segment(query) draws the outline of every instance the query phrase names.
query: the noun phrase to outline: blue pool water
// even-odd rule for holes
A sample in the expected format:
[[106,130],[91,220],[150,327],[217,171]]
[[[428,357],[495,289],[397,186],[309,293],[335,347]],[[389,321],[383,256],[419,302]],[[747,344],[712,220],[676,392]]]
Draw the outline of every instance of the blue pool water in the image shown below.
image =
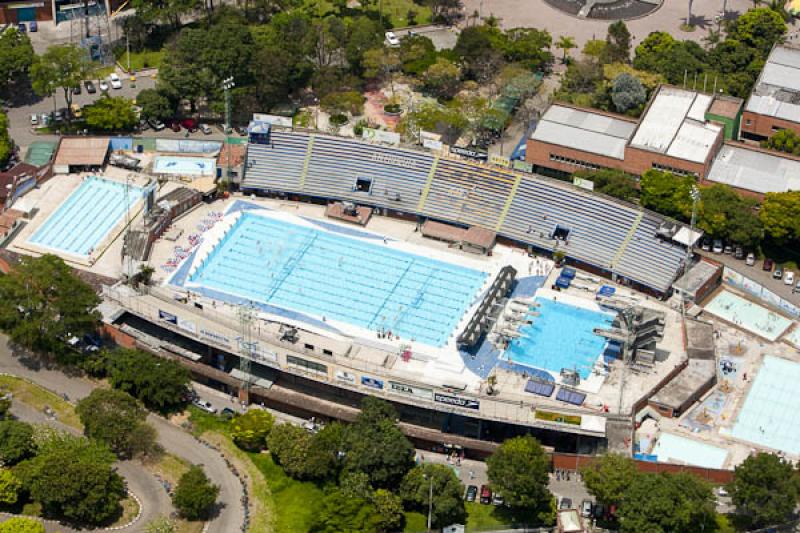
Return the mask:
[[188,280],[202,287],[290,309],[336,320],[376,331],[382,328],[404,339],[412,339],[435,346],[444,346],[464,312],[474,303],[487,273],[389,248],[380,241],[374,243],[319,229],[306,227],[244,211],[232,228]]
[[503,356],[516,363],[547,370],[558,376],[562,368],[576,370],[583,380],[588,377],[594,363],[602,352],[607,340],[593,333],[593,328],[610,326],[614,318],[611,314],[579,308],[574,306],[544,298],[535,298],[539,306],[536,310],[540,316],[529,316],[533,324],[524,326],[519,331],[523,336],[513,340]]
[[85,179],[31,237],[29,242],[58,251],[80,256],[87,256],[107,235],[119,222],[129,207],[139,199],[143,193],[143,188],[132,186],[128,186],[128,203],[126,204],[125,184],[92,176]]
[[172,156],[157,156],[154,161],[153,170],[156,173],[181,175],[204,176],[210,176],[214,174],[216,167],[216,160],[211,158]]

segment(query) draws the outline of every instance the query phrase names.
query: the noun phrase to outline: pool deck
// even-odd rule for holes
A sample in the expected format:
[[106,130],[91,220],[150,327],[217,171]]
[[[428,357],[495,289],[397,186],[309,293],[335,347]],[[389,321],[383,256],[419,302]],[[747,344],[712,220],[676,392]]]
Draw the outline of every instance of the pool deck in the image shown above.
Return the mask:
[[[778,340],[789,328],[792,324],[792,319],[757,302],[751,297],[729,288],[720,288],[715,291],[704,306],[704,312],[714,316],[718,320],[725,322],[771,342]],[[723,300],[727,301],[729,306],[736,304],[736,309],[716,305]],[[756,321],[762,319],[766,328]],[[744,312],[754,316],[744,317]],[[768,327],[774,324],[774,328]]]

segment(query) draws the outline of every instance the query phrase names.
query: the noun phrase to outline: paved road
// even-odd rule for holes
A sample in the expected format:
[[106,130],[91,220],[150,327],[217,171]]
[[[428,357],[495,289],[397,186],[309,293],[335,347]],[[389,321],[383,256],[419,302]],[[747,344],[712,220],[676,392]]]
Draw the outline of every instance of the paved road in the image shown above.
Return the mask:
[[[158,440],[165,450],[192,463],[202,465],[210,479],[220,486],[219,502],[221,503],[219,513],[211,522],[207,530],[208,533],[230,533],[240,529],[244,516],[244,511],[241,501],[243,493],[239,480],[228,468],[219,453],[198,443],[192,436],[161,418],[151,414],[147,420],[158,430]],[[83,378],[68,376],[60,371],[42,367],[23,355],[17,358],[9,347],[6,336],[0,334],[0,372],[5,372],[29,379],[46,388],[59,393],[66,393],[73,402],[88,395],[95,386],[92,382]],[[163,492],[163,488],[158,485],[157,490]]]

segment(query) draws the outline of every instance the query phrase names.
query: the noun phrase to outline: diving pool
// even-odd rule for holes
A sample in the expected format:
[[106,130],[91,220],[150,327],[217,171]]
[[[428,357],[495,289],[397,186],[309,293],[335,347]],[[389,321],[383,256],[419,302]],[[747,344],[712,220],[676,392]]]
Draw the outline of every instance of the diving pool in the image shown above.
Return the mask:
[[89,176],[77,187],[37,230],[27,241],[31,243],[52,250],[79,256],[87,256],[93,252],[115,226],[119,224],[125,212],[141,198],[144,189],[129,184],[127,196],[125,183],[94,176]]
[[534,301],[539,307],[532,308],[529,317],[532,323],[519,329],[521,337],[512,340],[504,354],[504,358],[521,364],[549,371],[557,377],[563,368],[577,371],[582,380],[588,377],[595,362],[602,353],[606,343],[606,339],[594,333],[594,328],[606,328],[611,326],[615,315],[608,313],[579,307],[547,298],[536,297]]
[[765,356],[730,434],[736,438],[792,454],[800,454],[800,397],[797,393],[797,385],[800,381],[800,364],[785,359],[772,356]]
[[680,463],[708,468],[722,469],[728,454],[727,450],[710,444],[669,433],[661,433],[654,448],[652,453],[657,456],[658,462]]
[[358,238],[317,227],[306,226],[252,212],[242,212],[227,232],[188,278],[187,284],[342,322],[375,331],[384,330],[405,339],[414,340],[439,347],[446,344],[462,316],[476,300],[488,273],[402,251],[384,244],[381,240]]
[[153,172],[160,174],[168,174],[192,176],[213,176],[216,171],[216,160],[212,158],[172,156],[157,156],[154,161],[153,166]]
[[792,321],[753,302],[728,291],[723,290],[719,293],[705,306],[704,311],[709,313],[750,332],[772,341],[776,340],[791,325]]

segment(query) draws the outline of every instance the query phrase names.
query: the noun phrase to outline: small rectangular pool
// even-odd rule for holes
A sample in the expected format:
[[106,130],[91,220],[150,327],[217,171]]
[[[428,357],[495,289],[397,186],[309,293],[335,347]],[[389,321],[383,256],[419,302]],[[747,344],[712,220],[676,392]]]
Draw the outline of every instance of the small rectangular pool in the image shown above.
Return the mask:
[[766,308],[726,290],[723,290],[718,294],[705,306],[704,311],[716,316],[728,322],[771,341],[777,340],[792,323],[792,321]]
[[727,450],[710,444],[669,433],[661,433],[652,453],[657,456],[657,462],[680,463],[708,468],[722,469],[728,454]]
[[31,243],[58,252],[62,252],[78,256],[87,256],[94,252],[113,228],[119,224],[126,211],[142,197],[143,189],[136,186],[128,185],[126,195],[126,184],[116,181],[94,176],[90,176],[84,179],[78,187],[73,191],[27,241]]
[[475,301],[488,273],[402,251],[384,244],[381,239],[358,238],[318,227],[306,226],[252,212],[242,212],[237,220],[189,277],[186,286],[195,286],[361,327],[375,332],[382,329],[404,339],[413,340],[439,347],[447,343],[464,314]]
[[594,328],[610,328],[615,315],[597,310],[585,309],[546,298],[536,297],[535,301],[539,306],[531,311],[539,316],[529,315],[532,324],[524,326],[518,330],[522,336],[512,340],[504,354],[504,358],[521,364],[550,371],[557,377],[564,368],[577,371],[583,380],[590,375],[593,365],[601,354],[606,343],[606,339],[594,333]]
[[212,158],[173,156],[158,156],[154,159],[153,168],[153,172],[159,174],[166,174],[190,176],[213,176],[216,172],[216,160]]

